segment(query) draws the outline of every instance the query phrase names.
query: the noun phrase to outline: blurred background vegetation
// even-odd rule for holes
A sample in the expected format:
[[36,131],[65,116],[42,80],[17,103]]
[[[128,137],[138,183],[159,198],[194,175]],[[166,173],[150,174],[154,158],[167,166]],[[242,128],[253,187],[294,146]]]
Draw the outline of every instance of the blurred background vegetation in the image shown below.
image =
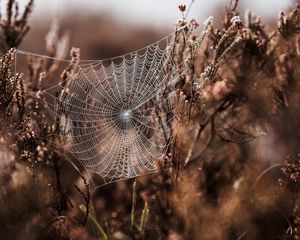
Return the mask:
[[[41,1],[21,1],[18,9],[14,0],[2,1],[1,32],[1,50],[4,55],[0,62],[0,166],[0,237],[4,239],[164,239],[172,240],[191,239],[237,239],[300,239],[300,201],[299,197],[300,177],[300,97],[299,93],[300,55],[300,9],[296,1],[281,0],[271,1],[241,1],[239,7],[236,1],[195,1],[190,16],[201,22],[210,15],[215,17],[214,25],[210,24],[206,38],[194,57],[190,59],[189,50],[194,48],[198,40],[202,25],[189,35],[189,41],[182,43],[181,61],[189,58],[190,73],[182,76],[176,87],[181,102],[188,101],[190,107],[184,110],[177,127],[179,131],[172,154],[174,168],[162,173],[115,183],[96,189],[67,162],[60,149],[55,148],[51,141],[61,144],[59,137],[44,138],[60,130],[53,123],[49,123],[46,111],[35,96],[26,95],[26,90],[38,92],[44,77],[57,80],[56,63],[52,61],[44,62],[38,58],[28,58],[22,74],[13,74],[14,58],[14,47],[31,52],[67,58],[71,55],[74,65],[78,59],[101,59],[126,53],[151,43],[173,30],[177,21],[181,16],[177,1]],[[62,79],[69,74],[70,68],[66,67]],[[193,28],[199,24],[194,21]],[[255,13],[246,10],[253,9]]]

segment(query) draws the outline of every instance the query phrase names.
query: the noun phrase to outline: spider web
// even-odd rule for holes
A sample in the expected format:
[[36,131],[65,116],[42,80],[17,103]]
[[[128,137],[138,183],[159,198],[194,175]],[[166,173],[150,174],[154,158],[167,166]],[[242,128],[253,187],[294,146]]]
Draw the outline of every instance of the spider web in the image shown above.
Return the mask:
[[161,170],[170,164],[169,154],[171,146],[173,133],[172,124],[174,117],[174,110],[176,106],[176,95],[172,88],[172,84],[179,77],[183,70],[173,59],[177,43],[185,38],[185,28],[180,29],[159,41],[137,51],[110,59],[95,61],[80,61],[66,80],[61,86],[60,96],[55,96],[52,91],[53,87],[43,90],[43,100],[54,119],[59,119],[60,128],[66,142],[65,148],[83,165],[96,187],[109,183],[139,176]]

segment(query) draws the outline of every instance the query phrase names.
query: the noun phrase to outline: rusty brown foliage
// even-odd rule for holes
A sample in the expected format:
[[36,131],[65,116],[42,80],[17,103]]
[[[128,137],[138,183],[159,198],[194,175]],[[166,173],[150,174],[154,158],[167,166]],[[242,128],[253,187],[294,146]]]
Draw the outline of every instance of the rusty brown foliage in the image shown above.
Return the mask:
[[[300,34],[300,4],[288,13],[280,13],[277,26],[268,31],[258,16],[248,10],[242,18],[238,11],[238,1],[231,2],[219,27],[209,19],[200,35],[194,32],[202,26],[195,20],[188,22],[184,19],[178,22],[178,27],[187,24],[184,37],[177,40],[176,50],[172,60],[185,69],[171,91],[176,93],[178,106],[174,115],[174,140],[166,158],[172,160],[172,165],[167,171],[138,178],[134,184],[132,179],[93,189],[86,178],[78,173],[66,159],[70,157],[63,147],[64,139],[60,135],[59,119],[49,122],[49,114],[43,102],[44,95],[42,89],[46,78],[63,83],[79,60],[80,56],[79,48],[68,48],[67,37],[52,26],[47,36],[45,50],[49,56],[64,58],[70,52],[71,63],[62,67],[52,58],[27,57],[24,72],[14,73],[15,52],[13,48],[18,47],[29,31],[28,18],[33,8],[34,1],[29,1],[23,13],[19,14],[18,1],[8,0],[6,7],[6,16],[0,20],[1,35],[0,44],[3,55],[0,62],[0,236],[4,239],[164,239],[172,240],[191,239],[294,239],[300,239],[300,200],[299,196],[300,178]],[[59,103],[64,100],[63,84],[55,93]],[[179,9],[185,17],[186,6],[180,4]],[[120,34],[114,37],[123,39]],[[108,49],[96,49],[101,52]],[[35,94],[27,94],[28,90]]]

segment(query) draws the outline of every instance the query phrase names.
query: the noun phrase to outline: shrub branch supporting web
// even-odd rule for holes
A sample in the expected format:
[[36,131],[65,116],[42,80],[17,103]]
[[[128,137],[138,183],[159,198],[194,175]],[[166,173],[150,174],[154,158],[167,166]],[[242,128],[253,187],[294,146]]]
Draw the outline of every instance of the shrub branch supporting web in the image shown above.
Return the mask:
[[184,39],[185,30],[182,28],[161,40],[142,49],[125,55],[105,60],[88,62],[80,61],[65,82],[61,83],[61,92],[57,98],[50,89],[43,90],[43,100],[54,118],[59,120],[60,126],[67,143],[68,151],[74,155],[92,177],[100,178],[100,181],[94,181],[95,186],[138,176],[157,171],[169,164],[168,158],[165,156],[169,153],[172,140],[172,124],[176,97],[171,86],[182,73],[182,68],[174,63],[173,57],[177,42]]

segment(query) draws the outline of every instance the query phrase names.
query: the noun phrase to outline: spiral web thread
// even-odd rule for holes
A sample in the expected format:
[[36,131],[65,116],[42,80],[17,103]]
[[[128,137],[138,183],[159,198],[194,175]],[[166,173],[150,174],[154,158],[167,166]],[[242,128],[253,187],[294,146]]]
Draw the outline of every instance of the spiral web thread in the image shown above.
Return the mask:
[[[43,91],[43,99],[49,110],[55,119],[60,119],[61,128],[67,143],[68,151],[83,165],[96,187],[112,182],[135,177],[157,171],[170,164],[166,156],[169,152],[172,138],[172,124],[176,99],[176,95],[172,90],[171,85],[179,76],[183,69],[173,62],[174,51],[176,51],[176,43],[184,38],[184,28],[180,29],[161,40],[144,48],[128,54],[110,59],[95,61],[81,61],[76,65],[74,70],[62,85],[61,95],[56,98],[49,88]],[[51,102],[45,99],[55,99]]]

